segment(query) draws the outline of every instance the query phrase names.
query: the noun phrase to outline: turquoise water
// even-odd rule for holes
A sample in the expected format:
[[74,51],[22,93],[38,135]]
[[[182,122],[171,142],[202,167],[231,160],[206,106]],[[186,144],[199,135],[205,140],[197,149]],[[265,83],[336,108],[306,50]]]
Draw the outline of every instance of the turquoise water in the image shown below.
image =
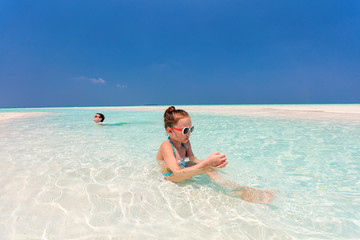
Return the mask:
[[[1,121],[0,129],[0,239],[174,239],[357,239],[360,235],[360,123],[337,121],[264,118],[198,113],[190,113],[195,130],[191,137],[192,148],[197,158],[204,159],[213,151],[225,152],[230,163],[221,172],[226,177],[243,185],[263,189],[275,189],[279,192],[271,205],[249,203],[227,194],[227,190],[213,183],[205,176],[199,176],[178,185],[164,180],[156,164],[155,157],[159,146],[166,138],[162,120],[163,111],[139,111],[103,110],[80,108],[57,108],[51,109],[0,109],[6,111],[50,112],[50,115]],[[104,112],[108,125],[98,126],[93,124],[92,118],[96,112]]]

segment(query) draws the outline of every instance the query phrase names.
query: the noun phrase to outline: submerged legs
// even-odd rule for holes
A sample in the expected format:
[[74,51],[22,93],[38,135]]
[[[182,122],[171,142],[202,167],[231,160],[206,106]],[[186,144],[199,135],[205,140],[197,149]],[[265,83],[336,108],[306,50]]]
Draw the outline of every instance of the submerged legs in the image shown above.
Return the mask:
[[223,186],[234,190],[234,194],[240,197],[244,200],[249,202],[258,203],[267,203],[265,204],[271,203],[273,199],[273,195],[277,193],[275,190],[261,190],[248,187],[242,186],[222,176],[217,172],[213,169],[211,169],[205,173],[215,182]]

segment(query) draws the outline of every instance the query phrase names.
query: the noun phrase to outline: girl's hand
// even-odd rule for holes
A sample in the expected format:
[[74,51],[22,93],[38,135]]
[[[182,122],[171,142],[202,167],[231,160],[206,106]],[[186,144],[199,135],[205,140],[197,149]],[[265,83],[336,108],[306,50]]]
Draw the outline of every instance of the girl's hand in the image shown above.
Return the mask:
[[215,152],[211,154],[203,161],[206,161],[210,168],[211,167],[220,167],[218,168],[224,167],[227,163],[227,159],[224,153]]
[[227,161],[223,162],[223,163],[216,166],[215,168],[221,168],[225,167],[228,163],[228,161]]

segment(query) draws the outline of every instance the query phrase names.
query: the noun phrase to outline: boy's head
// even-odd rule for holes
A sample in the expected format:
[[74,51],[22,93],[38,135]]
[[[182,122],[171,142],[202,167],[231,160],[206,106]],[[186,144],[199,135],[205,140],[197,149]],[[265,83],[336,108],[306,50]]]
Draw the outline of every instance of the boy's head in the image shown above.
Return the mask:
[[93,119],[94,122],[98,123],[103,122],[105,118],[103,114],[101,113],[96,113],[96,114]]

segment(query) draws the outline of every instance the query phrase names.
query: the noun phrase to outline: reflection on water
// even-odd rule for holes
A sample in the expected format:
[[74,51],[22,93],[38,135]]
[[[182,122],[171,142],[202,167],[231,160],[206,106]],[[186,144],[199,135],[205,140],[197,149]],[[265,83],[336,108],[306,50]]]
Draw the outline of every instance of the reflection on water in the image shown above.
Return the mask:
[[126,124],[129,124],[127,123],[104,123],[106,122],[102,123],[95,124],[95,126],[122,126]]
[[19,119],[3,122],[0,127],[0,239],[94,239],[98,238],[167,239],[176,233],[181,233],[180,239],[336,239],[355,238],[360,235],[359,217],[360,199],[359,193],[360,175],[359,151],[360,147],[360,126],[326,121],[284,120],[230,116],[207,115],[192,112],[193,124],[197,127],[191,137],[192,147],[196,156],[203,159],[213,151],[225,152],[229,160],[228,166],[220,172],[230,179],[251,187],[276,189],[280,192],[272,205],[251,204],[234,197],[225,189],[212,182],[205,176],[199,176],[180,184],[174,184],[163,179],[155,160],[157,149],[166,138],[162,120],[162,112],[136,112],[112,111],[105,115],[122,121],[95,126],[90,117],[94,110],[78,109],[51,110],[52,114],[34,118]]

